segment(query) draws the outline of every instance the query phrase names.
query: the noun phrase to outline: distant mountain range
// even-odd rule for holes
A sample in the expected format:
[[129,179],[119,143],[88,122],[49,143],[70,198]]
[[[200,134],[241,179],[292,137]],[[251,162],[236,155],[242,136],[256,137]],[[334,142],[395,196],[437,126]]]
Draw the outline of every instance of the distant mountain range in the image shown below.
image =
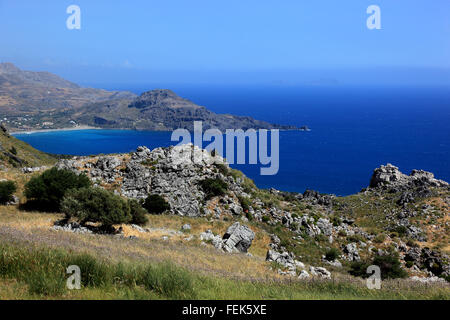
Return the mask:
[[145,92],[139,96],[127,91],[112,91],[90,88],[83,88],[54,74],[47,72],[41,72],[23,71],[11,63],[0,63],[0,120],[12,130],[17,131],[66,128],[83,126],[90,126],[104,128],[169,131],[179,128],[193,129],[193,121],[203,121],[203,129],[216,128],[221,130],[230,129],[276,129],[291,130],[300,129],[293,126],[277,125],[247,117],[227,114],[217,114],[186,99],[180,97],[170,90],[164,89],[158,89]]

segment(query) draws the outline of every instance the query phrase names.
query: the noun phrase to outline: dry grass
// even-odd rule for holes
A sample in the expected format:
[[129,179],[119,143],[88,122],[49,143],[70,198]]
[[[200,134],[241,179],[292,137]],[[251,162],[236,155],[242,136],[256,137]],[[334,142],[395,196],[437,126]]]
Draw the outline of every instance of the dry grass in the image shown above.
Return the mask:
[[[123,226],[125,235],[135,235],[139,239],[127,239],[106,235],[87,235],[61,231],[55,231],[51,229],[53,222],[61,218],[62,214],[54,214],[31,212],[23,212],[14,207],[0,206],[0,240],[5,241],[27,241],[57,248],[61,247],[78,252],[87,251],[95,255],[100,255],[112,260],[121,261],[130,261],[137,260],[158,262],[169,260],[181,266],[197,271],[213,274],[218,274],[233,278],[257,279],[277,279],[281,277],[274,271],[270,270],[270,264],[264,261],[269,239],[260,229],[250,251],[255,256],[251,257],[240,254],[228,254],[220,252],[210,245],[201,245],[199,240],[187,241],[183,239],[191,235],[196,235],[208,229],[221,235],[232,222],[208,222],[203,219],[172,216],[149,216],[150,220],[146,227],[150,228],[151,232],[142,233],[128,226]],[[192,229],[190,233],[176,233],[184,223],[191,223]],[[162,236],[169,236],[169,240],[162,240]]]

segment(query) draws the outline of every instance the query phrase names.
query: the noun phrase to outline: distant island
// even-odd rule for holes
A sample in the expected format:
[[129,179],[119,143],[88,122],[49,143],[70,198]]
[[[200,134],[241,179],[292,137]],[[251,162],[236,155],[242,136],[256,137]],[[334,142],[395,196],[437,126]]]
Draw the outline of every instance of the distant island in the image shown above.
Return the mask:
[[167,89],[157,89],[144,92],[139,96],[127,91],[112,91],[90,88],[83,88],[52,73],[42,72],[23,71],[11,63],[0,63],[0,120],[12,131],[16,132],[90,127],[114,129],[125,129],[159,131],[170,131],[180,128],[192,130],[193,121],[203,121],[203,129],[216,128],[220,130],[231,129],[266,129],[297,130],[310,131],[307,126],[298,127],[287,125],[274,124],[249,117],[215,113],[186,99]]

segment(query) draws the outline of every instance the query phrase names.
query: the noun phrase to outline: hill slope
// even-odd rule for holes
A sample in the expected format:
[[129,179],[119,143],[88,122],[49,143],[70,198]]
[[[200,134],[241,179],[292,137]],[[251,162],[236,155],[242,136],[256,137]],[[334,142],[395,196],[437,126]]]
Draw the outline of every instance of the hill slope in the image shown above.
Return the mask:
[[[165,198],[171,208],[164,214],[151,214],[147,223],[141,226],[125,224],[114,226],[116,232],[112,234],[97,232],[95,226],[62,220],[64,213],[42,213],[26,211],[23,185],[33,175],[17,170],[0,170],[0,177],[19,182],[18,205],[0,206],[0,254],[7,258],[0,261],[8,271],[0,281],[0,294],[12,297],[19,297],[9,281],[14,278],[25,297],[55,296],[60,298],[141,297],[179,298],[176,293],[185,298],[226,299],[291,299],[408,298],[449,299],[449,285],[442,278],[449,279],[450,267],[448,256],[450,203],[450,189],[446,182],[435,179],[431,173],[417,170],[406,176],[390,164],[374,170],[369,187],[352,196],[337,197],[308,190],[301,194],[259,189],[239,171],[231,169],[223,160],[205,152],[202,162],[192,163],[185,153],[199,150],[189,145],[150,150],[140,146],[136,152],[103,156],[75,157],[58,161],[56,167],[86,173],[96,185],[128,198],[144,199],[150,193]],[[380,290],[368,290],[364,279],[350,276],[356,262],[364,277],[367,264],[375,257],[394,257],[407,279],[391,280],[392,274],[387,275]],[[73,292],[66,291],[58,274],[65,274],[65,266],[72,260],[88,259],[90,266],[97,265],[105,270],[101,279]],[[173,288],[172,293],[157,291],[153,286],[142,284],[141,267],[149,268],[149,264],[161,271],[159,278],[178,277],[185,286]],[[37,277],[50,280],[36,290],[32,277],[18,277],[36,272],[36,261],[47,261],[50,255],[55,263],[50,270],[47,264],[41,264]],[[211,193],[211,182],[224,181],[220,191]],[[105,279],[109,285],[100,286]]]
[[24,166],[33,167],[46,166],[54,164],[57,160],[56,158],[48,154],[35,149],[28,144],[10,135],[4,126],[0,124],[0,167],[26,167]]
[[79,107],[91,102],[108,100],[118,98],[132,98],[136,96],[129,92],[108,91],[104,90],[88,88],[83,88],[56,75],[46,72],[40,72],[24,71],[9,63],[0,63],[0,113],[5,116],[30,114],[36,116],[56,110],[59,111]]
[[139,97],[132,93],[125,91],[111,91],[89,88],[83,88],[74,83],[47,72],[40,72],[24,71],[9,63],[0,63],[0,115],[12,130],[18,131],[57,128],[68,128],[83,125],[87,125],[105,128],[170,131],[179,128],[192,129],[193,120],[203,121],[203,129],[216,128],[221,130],[230,129],[245,129],[249,128],[260,129],[297,129],[292,126],[277,125],[247,117],[237,116],[226,114],[217,114],[186,99],[181,98],[171,91],[158,89],[145,92]]

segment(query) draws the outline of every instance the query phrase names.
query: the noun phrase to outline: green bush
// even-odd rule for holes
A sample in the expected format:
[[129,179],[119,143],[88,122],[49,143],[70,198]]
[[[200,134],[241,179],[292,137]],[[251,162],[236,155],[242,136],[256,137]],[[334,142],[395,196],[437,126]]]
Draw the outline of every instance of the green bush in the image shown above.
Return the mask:
[[4,204],[12,200],[13,198],[13,194],[16,192],[17,188],[15,182],[11,181],[1,181],[0,184],[0,204]]
[[144,225],[148,222],[148,218],[146,216],[147,212],[141,205],[137,200],[132,199],[128,201],[128,203],[130,208],[130,212],[132,217],[131,223],[139,225]]
[[109,227],[115,224],[126,223],[132,220],[129,203],[121,197],[101,188],[82,188],[80,189],[72,189],[67,192],[61,204],[62,213],[65,213],[67,218],[75,217],[82,224],[89,222],[99,222],[104,226]]
[[355,234],[353,235],[347,236],[347,241],[357,243],[361,241],[362,241],[366,240],[360,235]]
[[266,216],[262,216],[262,221],[266,223],[270,221],[270,217],[265,215]]
[[243,209],[243,211],[247,213],[249,211],[251,204],[251,203],[250,199],[246,197],[238,196],[238,199]]
[[373,242],[378,243],[383,243],[385,241],[386,237],[386,235],[381,233],[382,234],[378,234],[373,240]]
[[215,165],[219,172],[223,174],[225,176],[227,176],[229,173],[228,169],[226,165],[220,163],[216,163]]
[[378,255],[373,259],[373,264],[379,266],[381,270],[382,279],[388,279],[403,278],[407,277],[406,271],[402,269],[398,256],[394,255],[384,255],[382,256]]
[[47,170],[40,175],[32,178],[30,180],[25,186],[25,191],[24,193],[28,200],[34,200],[38,206],[37,209],[49,211],[58,211],[60,208],[61,202],[68,189],[76,189],[88,187],[92,184],[89,179],[85,174],[77,174],[69,170],[54,168]]
[[334,261],[340,256],[340,252],[339,250],[335,248],[332,248],[326,251],[328,252],[325,253],[325,257],[327,261]]
[[152,194],[147,197],[143,205],[143,206],[149,213],[154,214],[160,214],[166,211],[170,210],[170,206],[168,202],[161,196],[156,194]]
[[355,276],[366,278],[371,275],[367,273],[367,268],[371,265],[376,265],[380,267],[381,275],[382,280],[387,279],[404,278],[408,275],[406,271],[402,269],[399,259],[397,255],[377,255],[371,262],[365,261],[360,261],[351,263],[351,269],[349,273]]
[[407,233],[408,229],[404,226],[398,226],[391,231],[398,233],[397,234],[400,236],[405,236]]
[[200,181],[199,184],[205,193],[206,194],[206,198],[209,199],[216,196],[220,196],[225,195],[226,192],[228,188],[228,186],[226,182],[219,178],[207,178],[207,179]]
[[418,244],[414,241],[416,240],[410,239],[408,239],[406,243],[408,246],[413,247],[418,247]]

